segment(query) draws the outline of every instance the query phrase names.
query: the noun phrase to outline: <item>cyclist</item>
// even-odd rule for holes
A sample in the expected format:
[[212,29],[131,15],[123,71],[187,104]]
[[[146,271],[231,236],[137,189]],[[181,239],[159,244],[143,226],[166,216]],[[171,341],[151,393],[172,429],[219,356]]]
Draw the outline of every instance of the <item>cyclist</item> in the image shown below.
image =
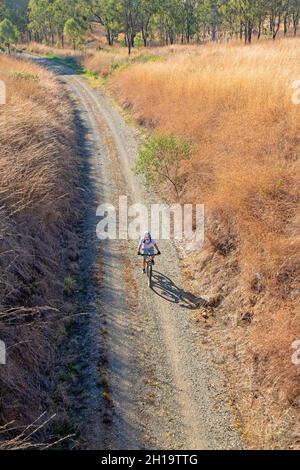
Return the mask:
[[[138,255],[142,255],[140,254],[146,255],[154,255],[154,249],[158,250],[156,251],[159,256],[161,253],[158,247],[156,240],[153,239],[150,232],[146,231],[144,235],[141,239],[139,243],[138,251]],[[146,271],[146,257],[144,257],[143,260],[143,273],[147,272]],[[154,266],[154,260],[154,256],[152,256],[152,262]]]

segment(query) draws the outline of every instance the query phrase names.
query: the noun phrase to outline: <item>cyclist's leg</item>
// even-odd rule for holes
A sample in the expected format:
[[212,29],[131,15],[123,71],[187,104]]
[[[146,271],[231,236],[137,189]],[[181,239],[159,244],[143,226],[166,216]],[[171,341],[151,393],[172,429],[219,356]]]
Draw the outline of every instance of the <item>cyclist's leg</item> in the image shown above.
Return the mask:
[[[155,256],[153,256],[151,257],[152,265],[155,265]],[[154,255],[154,248],[151,248],[150,250],[150,254],[153,255]]]
[[[143,273],[147,272],[146,271],[147,261],[146,256],[143,256]],[[147,255],[147,250],[144,250],[143,253],[143,255]]]

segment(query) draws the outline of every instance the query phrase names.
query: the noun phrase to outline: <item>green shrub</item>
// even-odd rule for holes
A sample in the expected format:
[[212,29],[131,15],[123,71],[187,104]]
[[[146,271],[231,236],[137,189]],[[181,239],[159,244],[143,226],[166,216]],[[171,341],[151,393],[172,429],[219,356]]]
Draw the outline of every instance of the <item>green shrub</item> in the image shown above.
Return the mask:
[[135,46],[138,47],[143,47],[144,45],[144,43],[143,38],[141,33],[138,33],[135,38],[134,43]]
[[193,149],[190,143],[183,138],[172,135],[153,134],[146,139],[144,146],[140,149],[138,159],[135,168],[136,173],[143,176],[146,184],[156,186],[166,181],[170,183],[175,191],[177,199],[179,199],[181,190],[179,172],[180,162],[184,160],[189,160],[193,154]]
[[14,78],[22,80],[34,81],[35,82],[39,81],[39,77],[38,75],[24,72],[15,72],[13,75]]

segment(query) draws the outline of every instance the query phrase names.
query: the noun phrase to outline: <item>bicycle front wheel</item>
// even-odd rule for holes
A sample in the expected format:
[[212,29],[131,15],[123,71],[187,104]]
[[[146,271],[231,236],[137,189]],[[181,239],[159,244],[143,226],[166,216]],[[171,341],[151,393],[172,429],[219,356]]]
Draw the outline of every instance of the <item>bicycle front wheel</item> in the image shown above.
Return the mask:
[[152,288],[152,277],[153,271],[152,262],[151,265],[148,266],[148,287],[151,288]]

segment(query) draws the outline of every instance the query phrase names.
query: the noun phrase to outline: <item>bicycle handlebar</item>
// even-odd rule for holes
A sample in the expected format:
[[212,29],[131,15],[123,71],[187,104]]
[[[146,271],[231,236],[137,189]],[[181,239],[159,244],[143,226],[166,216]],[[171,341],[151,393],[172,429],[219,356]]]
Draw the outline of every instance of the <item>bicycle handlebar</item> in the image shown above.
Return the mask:
[[147,254],[139,253],[139,256],[150,256],[148,257],[160,256],[161,254],[162,253],[151,254]]

